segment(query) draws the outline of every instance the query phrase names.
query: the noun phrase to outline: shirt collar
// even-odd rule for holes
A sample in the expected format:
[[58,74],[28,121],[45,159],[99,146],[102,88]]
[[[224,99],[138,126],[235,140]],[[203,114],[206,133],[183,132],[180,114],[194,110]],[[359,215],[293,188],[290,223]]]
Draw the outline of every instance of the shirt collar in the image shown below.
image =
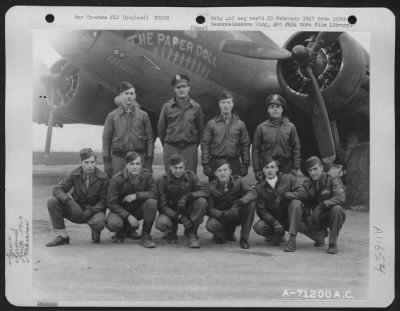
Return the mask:
[[[122,115],[126,113],[127,113],[126,110],[122,104],[121,105],[119,108],[119,114]],[[134,104],[131,111],[133,115],[135,113],[137,108],[136,105],[137,104]]]
[[313,184],[319,183],[320,184],[325,184],[327,178],[327,174],[324,172],[323,171],[321,177],[317,180],[311,180]]
[[186,172],[179,178],[178,178],[171,174],[171,172],[168,172],[168,179],[169,183],[172,182],[176,184],[179,183],[183,182],[187,182],[188,181],[188,177],[186,173]]
[[[222,114],[221,113],[214,119],[218,122],[225,122],[225,120]],[[231,122],[238,119],[238,116],[234,113],[232,113],[231,120],[230,120]]]
[[228,190],[230,190],[232,188],[233,182],[232,176],[231,175],[227,184],[225,184],[221,182],[217,179],[217,188],[220,190],[225,191],[225,185],[226,185]]
[[[193,106],[192,102],[190,98],[191,97],[187,97],[186,101],[184,102],[189,106]],[[172,105],[178,105],[178,103],[176,99],[176,97],[174,97],[172,101]]]
[[276,188],[275,187],[278,181],[278,176],[273,177],[275,178],[270,179],[266,179],[266,181],[272,188]]
[[[107,178],[107,175],[99,169],[96,166],[94,173],[90,175],[87,176],[90,176],[92,178],[97,178],[102,179]],[[83,166],[79,166],[79,167],[73,170],[71,174],[77,176],[81,176],[83,179],[86,175],[83,172],[82,167]]]

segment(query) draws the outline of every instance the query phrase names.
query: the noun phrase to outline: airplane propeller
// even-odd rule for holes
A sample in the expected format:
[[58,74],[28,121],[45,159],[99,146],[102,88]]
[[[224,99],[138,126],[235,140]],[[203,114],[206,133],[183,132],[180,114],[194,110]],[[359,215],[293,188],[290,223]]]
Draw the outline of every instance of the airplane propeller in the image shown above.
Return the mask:
[[321,158],[327,171],[328,171],[336,157],[335,146],[325,103],[318,83],[316,77],[322,72],[325,67],[324,60],[318,57],[319,50],[328,46],[337,40],[342,33],[340,32],[320,32],[317,36],[313,35],[306,41],[306,45],[297,45],[293,47],[291,51],[273,46],[263,45],[252,42],[233,40],[227,40],[222,47],[222,51],[233,54],[253,58],[269,60],[281,60],[292,59],[303,69],[310,82],[308,90],[308,101],[314,130]]
[[47,128],[45,148],[45,156],[46,162],[49,157],[53,126],[54,126],[54,114],[56,109],[66,104],[68,101],[71,90],[76,90],[77,79],[73,78],[74,74],[78,70],[64,60],[61,60],[54,64],[49,73],[42,75],[41,79],[46,87],[47,98],[49,99],[48,104],[49,110],[49,114],[47,124]]

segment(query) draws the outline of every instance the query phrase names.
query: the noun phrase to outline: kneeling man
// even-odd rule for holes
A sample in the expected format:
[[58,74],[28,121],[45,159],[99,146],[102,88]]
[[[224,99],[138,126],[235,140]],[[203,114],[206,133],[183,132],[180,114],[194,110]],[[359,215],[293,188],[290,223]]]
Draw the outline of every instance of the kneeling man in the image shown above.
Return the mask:
[[[100,243],[100,234],[105,225],[105,220],[106,198],[108,183],[108,176],[96,166],[96,156],[91,148],[83,148],[80,152],[81,165],[61,180],[53,190],[53,196],[47,203],[49,215],[54,229],[57,235],[54,240],[45,245],[49,247],[62,245],[70,243],[70,239],[65,229],[64,218],[78,224],[87,223],[90,227],[92,231],[92,243]],[[72,188],[72,194],[69,193]]]
[[217,243],[223,243],[226,239],[232,241],[236,241],[235,234],[236,226],[241,225],[240,243],[240,247],[244,249],[249,249],[249,235],[254,218],[255,212],[255,206],[254,201],[248,204],[244,204],[239,199],[251,190],[242,179],[240,176],[232,176],[232,171],[229,163],[225,160],[216,160],[215,165],[216,169],[213,174],[218,178],[209,184],[209,201],[208,212],[209,218],[206,225],[206,229],[210,232],[214,234],[214,241]]
[[125,157],[126,164],[125,168],[114,176],[111,181],[107,196],[108,206],[111,212],[107,215],[106,224],[107,228],[112,232],[117,232],[113,239],[115,243],[122,243],[129,232],[136,230],[139,226],[139,220],[143,219],[142,234],[141,238],[144,248],[153,248],[156,246],[151,237],[151,231],[157,212],[156,185],[152,176],[151,172],[147,169],[142,168],[142,163],[141,156],[137,153],[132,151],[127,153]]
[[198,227],[202,222],[207,209],[207,193],[200,184],[198,177],[191,170],[185,170],[185,160],[180,154],[172,154],[169,159],[169,172],[160,179],[158,184],[159,198],[159,215],[156,222],[156,228],[163,232],[167,233],[166,238],[169,244],[177,244],[177,229],[179,223],[183,224],[185,230],[185,234],[189,239],[189,248],[200,248],[200,243],[197,234]]
[[286,230],[289,232],[290,236],[284,251],[288,252],[292,252],[296,250],[296,237],[299,230],[303,214],[302,211],[302,202],[297,199],[293,199],[298,192],[301,191],[301,186],[296,177],[291,174],[278,174],[278,163],[271,157],[266,155],[263,171],[265,179],[244,197],[240,201],[246,204],[252,201],[256,200],[256,210],[260,220],[255,223],[253,227],[256,233],[267,238],[271,238],[274,245],[279,245],[283,238]]
[[325,231],[329,227],[329,246],[327,250],[329,254],[337,254],[337,238],[345,220],[345,213],[343,209],[345,201],[345,192],[344,187],[339,177],[333,177],[324,172],[321,160],[317,157],[313,156],[306,161],[305,164],[309,178],[303,184],[304,191],[299,195],[295,196],[302,200],[305,206],[311,213],[313,231],[321,238],[315,242],[315,246],[322,246],[324,243]]

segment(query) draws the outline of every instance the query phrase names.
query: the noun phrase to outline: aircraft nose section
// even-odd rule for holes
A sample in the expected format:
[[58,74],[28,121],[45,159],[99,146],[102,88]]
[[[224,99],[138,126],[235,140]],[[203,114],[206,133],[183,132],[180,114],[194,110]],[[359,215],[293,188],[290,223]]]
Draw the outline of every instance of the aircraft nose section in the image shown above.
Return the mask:
[[75,30],[71,31],[55,32],[49,35],[49,40],[51,45],[60,55],[65,56],[87,52],[92,47],[96,40],[99,35],[100,31],[88,30]]

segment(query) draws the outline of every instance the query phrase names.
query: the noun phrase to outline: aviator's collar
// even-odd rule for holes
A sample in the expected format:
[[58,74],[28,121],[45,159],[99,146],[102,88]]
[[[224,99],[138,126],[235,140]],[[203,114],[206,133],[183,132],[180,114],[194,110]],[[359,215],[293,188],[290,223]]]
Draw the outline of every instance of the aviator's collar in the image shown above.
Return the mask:
[[[94,171],[93,177],[94,176],[101,179],[107,178],[108,176],[103,172],[96,167]],[[81,166],[78,167],[72,171],[71,175],[78,176],[84,176],[83,170]]]
[[[187,97],[185,100],[187,105],[193,106],[193,104],[190,98],[191,97]],[[174,105],[179,106],[177,100],[175,96],[172,101],[171,106],[173,106]]]
[[[121,104],[122,105],[118,108],[120,109],[119,114],[122,115],[126,113],[127,113],[125,107]],[[136,104],[135,102],[131,109],[131,112],[134,113],[136,112]]]
[[[225,122],[225,120],[222,114],[221,113],[214,119],[218,122]],[[238,114],[232,113],[231,116],[232,116],[231,119],[232,121],[237,120],[240,118],[236,115]]]
[[[233,185],[233,179],[231,175],[227,184],[226,183],[228,190],[232,189]],[[225,184],[221,182],[217,179],[217,188],[220,190],[224,190],[224,186]]]
[[322,172],[321,176],[318,180],[314,180],[310,178],[312,177],[309,177],[312,182],[315,183],[319,182],[323,184],[325,184],[325,183],[327,179],[327,174],[324,172]]

